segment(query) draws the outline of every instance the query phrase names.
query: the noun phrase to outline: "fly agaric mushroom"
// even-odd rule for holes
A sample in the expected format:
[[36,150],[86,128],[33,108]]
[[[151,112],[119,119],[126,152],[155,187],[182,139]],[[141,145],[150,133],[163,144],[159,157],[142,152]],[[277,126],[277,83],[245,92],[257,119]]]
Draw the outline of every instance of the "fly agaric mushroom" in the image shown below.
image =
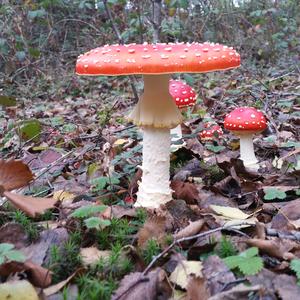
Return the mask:
[[213,141],[213,140],[221,138],[223,136],[223,132],[222,128],[218,125],[210,125],[206,127],[208,128],[204,130],[199,133],[199,138],[200,136],[201,141]]
[[170,43],[148,44],[143,44],[113,45],[108,45],[94,49],[78,57],[76,65],[76,73],[80,75],[96,76],[103,75],[111,76],[116,75],[142,74],[144,78],[144,93],[128,118],[136,125],[143,127],[143,156],[142,169],[143,173],[135,205],[145,207],[156,208],[172,199],[172,191],[170,187],[170,129],[176,126],[182,122],[182,117],[169,92],[169,81],[172,73],[196,73],[230,69],[240,66],[240,56],[233,48],[213,43]]
[[259,111],[252,107],[239,107],[230,112],[226,117],[224,121],[224,128],[232,132],[240,137],[240,157],[246,167],[252,168],[257,170],[259,167],[257,164],[258,161],[255,155],[254,150],[253,141],[252,139],[254,134],[261,132],[267,128],[266,119],[263,113]]
[[[173,98],[178,108],[179,109],[183,111],[185,109],[190,106],[194,106],[196,102],[197,96],[193,88],[184,82],[179,80],[170,80],[169,87],[169,92],[170,94]],[[171,129],[171,135],[176,137],[172,137],[172,141],[176,141],[182,139],[182,135],[181,124],[180,124],[176,127]]]

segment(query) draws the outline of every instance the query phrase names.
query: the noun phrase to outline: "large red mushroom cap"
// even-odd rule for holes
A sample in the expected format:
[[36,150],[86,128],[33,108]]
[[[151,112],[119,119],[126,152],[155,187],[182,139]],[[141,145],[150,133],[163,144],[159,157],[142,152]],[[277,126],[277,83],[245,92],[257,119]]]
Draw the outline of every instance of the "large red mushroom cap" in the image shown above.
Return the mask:
[[197,96],[193,88],[184,82],[180,80],[170,80],[169,87],[169,91],[175,102],[178,108],[182,108],[195,105],[196,100]]
[[266,119],[263,113],[259,111],[252,107],[239,107],[230,112],[226,117],[224,121],[224,126],[227,130],[241,134],[246,134],[260,132],[267,128],[267,124]]
[[108,45],[94,49],[78,57],[76,67],[76,73],[80,75],[88,75],[92,76],[103,75],[155,74],[182,73],[198,73],[230,69],[240,66],[240,56],[233,48],[218,44],[205,42],[206,43],[170,43],[146,44]]
[[218,125],[214,125],[209,128],[204,130],[199,133],[199,136],[202,141],[212,141],[212,140],[221,138],[223,136],[223,132],[222,128]]

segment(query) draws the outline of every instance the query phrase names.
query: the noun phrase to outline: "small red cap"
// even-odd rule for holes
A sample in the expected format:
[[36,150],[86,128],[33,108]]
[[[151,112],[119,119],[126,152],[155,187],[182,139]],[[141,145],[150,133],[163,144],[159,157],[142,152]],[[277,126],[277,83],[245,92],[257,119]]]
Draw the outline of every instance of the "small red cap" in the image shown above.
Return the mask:
[[202,141],[210,141],[216,139],[217,139],[223,136],[223,132],[222,128],[218,125],[213,125],[208,129],[204,130],[201,132],[200,132],[199,136]]
[[194,90],[194,89],[184,82],[179,80],[170,80],[169,87],[169,92],[173,98],[178,108],[181,108],[195,105],[196,100],[197,96]]
[[262,131],[267,128],[267,124],[266,119],[263,113],[259,111],[252,107],[239,107],[230,112],[226,117],[224,121],[224,128],[230,131],[240,132],[258,132]]

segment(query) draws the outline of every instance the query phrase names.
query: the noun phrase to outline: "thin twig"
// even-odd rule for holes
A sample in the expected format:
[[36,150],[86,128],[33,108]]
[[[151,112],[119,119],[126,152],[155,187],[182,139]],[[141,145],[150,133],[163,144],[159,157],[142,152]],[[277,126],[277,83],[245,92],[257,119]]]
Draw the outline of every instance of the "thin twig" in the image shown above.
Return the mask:
[[[205,232],[190,236],[181,238],[173,241],[166,249],[156,256],[155,256],[142,273],[139,279],[132,284],[132,285],[128,287],[126,291],[125,291],[120,295],[117,297],[113,299],[117,300],[120,299],[133,288],[138,284],[141,282],[145,282],[145,281],[149,280],[146,276],[152,267],[157,261],[159,259],[169,252],[174,246],[183,242],[199,238],[224,230],[230,230],[235,229],[236,225],[227,226],[225,225],[220,227],[209,230]],[[249,225],[248,222],[247,225]],[[244,224],[239,224],[242,225]]]
[[146,275],[152,267],[156,262],[156,261],[162,257],[171,250],[174,246],[183,242],[206,236],[219,231],[225,230],[229,230],[235,228],[232,226],[222,226],[217,228],[216,228],[194,235],[186,237],[181,238],[173,241],[166,249],[156,256],[153,259],[148,265],[144,271],[143,271],[142,275]]

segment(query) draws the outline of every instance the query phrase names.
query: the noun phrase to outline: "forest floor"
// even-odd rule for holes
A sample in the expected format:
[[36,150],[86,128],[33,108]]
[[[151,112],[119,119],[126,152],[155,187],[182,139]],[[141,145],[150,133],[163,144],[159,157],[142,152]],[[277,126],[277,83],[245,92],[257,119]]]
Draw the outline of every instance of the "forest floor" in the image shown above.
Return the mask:
[[[160,209],[148,211],[133,207],[141,173],[138,168],[141,163],[141,134],[138,128],[127,122],[125,116],[133,105],[133,97],[127,77],[95,78],[80,78],[73,74],[67,73],[68,83],[61,84],[60,75],[50,75],[47,82],[30,81],[27,86],[19,86],[17,101],[3,97],[1,101],[7,101],[0,113],[0,136],[1,140],[0,183],[2,198],[0,209],[0,280],[0,295],[19,293],[32,295],[30,299],[37,299],[36,293],[45,299],[120,299],[202,299],[298,299],[300,294],[300,235],[300,82],[299,56],[283,57],[276,63],[245,61],[240,69],[202,75],[182,76],[198,93],[197,104],[185,114],[183,129],[186,145],[171,154],[171,185],[174,191],[173,200]],[[239,139],[224,129],[224,136],[206,144],[198,136],[207,123],[213,121],[222,126],[225,115],[237,106],[253,106],[263,111],[268,121],[268,129],[254,137],[255,150],[261,168],[257,171],[247,171],[239,158]],[[141,91],[142,83],[137,78],[136,88]],[[29,91],[35,96],[28,98]]]

